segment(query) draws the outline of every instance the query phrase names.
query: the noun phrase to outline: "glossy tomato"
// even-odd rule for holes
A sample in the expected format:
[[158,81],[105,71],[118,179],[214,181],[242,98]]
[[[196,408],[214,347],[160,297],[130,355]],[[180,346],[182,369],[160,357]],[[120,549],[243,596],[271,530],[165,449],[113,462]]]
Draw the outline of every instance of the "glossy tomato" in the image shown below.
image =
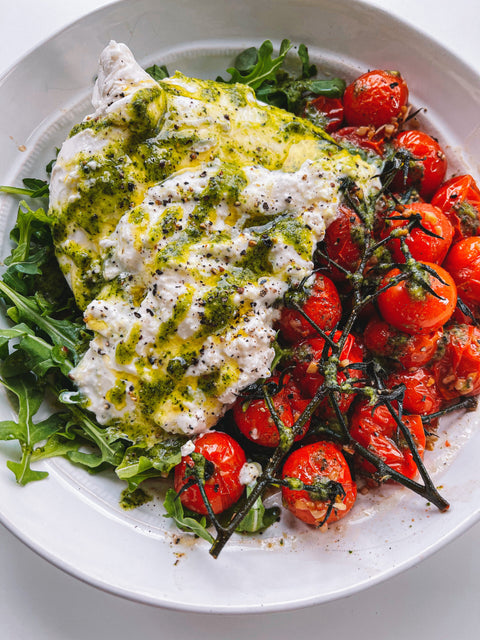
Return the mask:
[[[328,257],[341,267],[350,272],[355,272],[361,260],[364,241],[363,230],[363,226],[360,219],[354,211],[345,205],[340,205],[337,216],[326,230],[323,247]],[[345,276],[341,270],[332,265],[328,265],[329,275],[335,282],[340,282],[345,280]]]
[[[312,398],[320,387],[324,384],[325,380],[322,370],[322,355],[324,350],[325,342],[322,338],[311,338],[298,346],[295,350],[295,367],[292,374],[298,385],[306,396]],[[344,368],[344,371],[340,371],[337,376],[337,384],[342,384],[350,377],[354,381],[362,376],[361,370],[348,366],[363,362],[363,350],[353,336],[349,334],[339,357],[340,367]],[[337,417],[329,399],[325,398],[320,404],[317,413],[321,418],[329,419]],[[354,393],[342,393],[337,395],[337,401],[341,412],[346,413],[354,398]],[[333,336],[333,341],[338,342],[342,334],[338,330]],[[329,348],[328,357],[333,352]]]
[[443,333],[442,329],[426,332],[419,332],[411,335],[398,330],[380,318],[375,317],[370,320],[364,331],[363,336],[364,345],[372,354],[392,359],[396,361],[405,368],[426,366],[432,359],[439,349],[439,343]]
[[331,98],[320,96],[307,102],[304,109],[303,116],[307,118],[316,125],[320,127],[329,133],[336,131],[342,125],[344,117],[344,110],[342,100],[335,98]]
[[[357,490],[344,456],[338,446],[329,442],[317,442],[302,447],[293,452],[287,459],[283,468],[282,477],[297,479],[307,485],[318,485],[318,492],[312,492],[301,489],[295,490],[282,486],[282,496],[284,505],[298,518],[308,524],[319,526],[325,523],[332,523],[344,517],[350,510],[355,502]],[[333,502],[333,509],[326,520],[329,507]]]
[[[209,431],[196,438],[194,442],[196,452],[204,456],[207,461],[205,472],[206,481],[204,486],[206,495],[215,513],[220,513],[238,501],[244,491],[244,485],[240,484],[239,473],[246,460],[245,453],[237,442],[227,434],[219,432]],[[207,514],[207,509],[204,503],[198,486],[194,484],[181,493],[180,498],[183,505],[196,513]],[[191,477],[187,475],[187,468],[195,466],[193,460],[190,455],[182,457],[181,463],[175,467],[174,478],[174,488],[177,493],[188,483]]]
[[[355,409],[350,421],[350,432],[353,438],[359,442],[362,446],[372,451],[394,470],[409,478],[414,478],[418,470],[411,451],[394,418],[387,407],[382,405],[374,409],[364,400]],[[403,416],[403,422],[411,433],[419,455],[423,458],[426,440],[421,417],[417,415]],[[371,473],[375,472],[375,467],[370,463],[362,459],[362,468]]]
[[476,315],[479,315],[480,305],[480,236],[471,236],[463,239],[453,245],[445,261],[443,266],[450,274],[455,282],[457,287],[458,295]]
[[403,404],[404,410],[414,414],[425,415],[437,412],[441,407],[443,403],[443,398],[437,387],[435,378],[432,372],[427,369],[421,367],[410,371],[403,371],[394,373],[389,376],[386,381],[386,387],[391,388],[402,384],[405,385],[405,394]]
[[[438,276],[427,274],[429,285],[436,294],[436,297],[419,285],[412,285],[404,280],[381,292],[378,297],[378,305],[383,318],[390,324],[401,331],[412,334],[419,332],[434,331],[444,325],[451,317],[455,309],[457,298],[456,286],[451,276],[441,267],[432,263],[417,263],[429,266]],[[381,283],[381,288],[389,285],[390,281],[402,272],[398,269],[393,269],[386,274]]]
[[[393,211],[390,217],[401,217],[405,220],[385,219],[384,227],[381,234],[382,238],[387,238],[390,234],[407,233],[404,237],[407,246],[413,258],[417,260],[442,264],[450,247],[453,236],[453,227],[441,209],[424,202],[414,202],[397,211]],[[399,263],[405,263],[406,259],[401,247],[401,241],[398,237],[388,242],[388,246],[394,260]],[[420,225],[438,237],[433,237],[424,232],[421,228],[415,227],[407,234],[408,219],[414,216],[418,216]]]
[[445,399],[452,400],[460,396],[472,396],[480,393],[480,329],[476,327],[467,325],[455,325],[448,330],[444,356],[434,364],[433,369],[439,390]]
[[[269,447],[277,447],[280,441],[279,433],[269,409],[264,399],[260,398],[250,400],[243,398],[239,398],[232,409],[235,422],[240,431],[250,440],[262,446]],[[286,376],[283,381],[283,385],[279,392],[272,397],[272,403],[280,419],[286,428],[291,428],[300,414],[308,404],[308,400],[303,400],[299,391],[294,383]],[[296,439],[297,441],[304,436],[308,426],[308,422]],[[274,375],[269,381],[278,385],[279,377]]]
[[399,72],[372,70],[360,76],[346,88],[343,99],[345,118],[348,124],[357,126],[364,125],[378,128],[388,124],[397,125],[398,121],[403,121],[406,114],[408,99],[408,87]]
[[358,127],[350,126],[348,127],[344,127],[332,133],[332,137],[338,141],[344,143],[348,147],[359,148],[376,154],[382,156],[385,148],[385,138],[382,132],[375,132],[375,130],[367,127]]
[[449,219],[454,228],[454,242],[466,237],[480,235],[480,190],[472,176],[467,174],[455,177],[447,181],[441,186],[432,199],[431,204],[442,209]]
[[[307,290],[307,298],[301,306],[304,312],[322,329],[326,331],[333,329],[341,319],[342,309],[340,299],[336,288],[331,279],[317,272],[314,277],[313,286]],[[294,343],[318,335],[316,330],[297,310],[283,307],[281,311],[279,326],[282,336],[289,342]]]
[[445,154],[438,142],[427,134],[416,130],[409,130],[397,134],[393,140],[394,146],[409,153],[410,159],[406,180],[400,171],[393,181],[392,186],[402,191],[409,186],[415,186],[422,197],[428,200],[437,190],[444,179],[447,167],[447,162]]

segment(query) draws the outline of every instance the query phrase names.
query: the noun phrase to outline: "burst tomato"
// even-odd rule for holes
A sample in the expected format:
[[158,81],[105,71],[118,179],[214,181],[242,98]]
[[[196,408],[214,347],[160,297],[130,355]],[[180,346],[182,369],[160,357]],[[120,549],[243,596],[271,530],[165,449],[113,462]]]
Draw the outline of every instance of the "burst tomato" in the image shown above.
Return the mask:
[[414,130],[409,130],[397,134],[393,141],[396,148],[406,150],[410,155],[409,170],[406,178],[399,172],[393,181],[392,186],[402,191],[408,186],[415,186],[422,197],[428,200],[436,191],[444,179],[447,167],[447,162],[445,154],[437,141],[425,133]]
[[[363,245],[362,224],[360,219],[354,211],[342,204],[339,208],[338,214],[331,224],[327,227],[324,240],[324,245],[325,252],[334,262],[347,271],[354,272],[360,263]],[[329,266],[329,275],[334,281],[339,282],[344,281],[345,277],[342,271],[334,266]]]
[[414,370],[394,373],[389,376],[386,381],[387,388],[391,388],[401,384],[405,385],[405,393],[403,405],[404,410],[414,414],[426,415],[437,412],[442,407],[443,399],[437,387],[433,372],[421,367]]
[[405,368],[418,367],[424,366],[430,362],[439,348],[439,342],[443,334],[441,329],[429,332],[420,332],[412,335],[399,331],[383,320],[375,317],[370,320],[363,334],[364,346],[375,355],[385,357],[395,360]]
[[[207,461],[205,472],[206,481],[204,486],[206,495],[215,513],[220,513],[238,501],[243,492],[244,488],[239,479],[239,473],[246,460],[245,454],[239,444],[231,437],[225,433],[209,431],[196,438],[194,443],[196,452],[204,456]],[[197,484],[194,484],[180,494],[180,500],[185,507],[200,514],[208,514]],[[174,478],[174,485],[175,491],[179,492],[189,480],[191,476],[186,476],[187,467],[193,467],[194,463],[190,455],[182,457],[181,463],[175,467]]]
[[304,109],[303,116],[307,118],[330,134],[340,128],[344,118],[344,110],[342,100],[335,98],[329,98],[322,96],[316,98],[307,102]]
[[[235,422],[240,431],[250,440],[262,446],[269,447],[277,447],[280,441],[279,433],[269,409],[264,399],[260,398],[250,400],[243,398],[239,398],[232,409]],[[272,398],[273,405],[280,419],[286,428],[291,428],[294,424],[299,415],[308,404],[308,400],[303,401],[299,390],[295,388],[295,384],[286,377],[284,381],[284,386]],[[297,441],[304,436],[308,427],[308,423],[296,438]],[[274,376],[269,380],[278,385],[280,377]],[[292,404],[295,405],[295,413],[292,408]]]
[[[349,468],[341,451],[335,444],[328,442],[317,442],[300,448],[293,452],[287,459],[283,467],[282,478],[295,478],[307,485],[318,484],[319,489],[317,493],[304,490],[298,490],[282,487],[282,495],[284,504],[294,515],[305,523],[318,526],[325,523],[332,523],[344,517],[351,510],[356,498],[356,484],[352,480]],[[329,516],[325,521],[329,507],[333,501],[333,508]]]
[[[408,218],[415,215],[420,217],[420,224],[426,229],[440,237],[432,237],[425,233],[422,229],[414,227],[405,237],[405,242],[413,258],[417,260],[442,264],[447,254],[453,238],[453,228],[447,217],[439,208],[423,202],[415,202],[405,206],[401,211],[393,211],[391,216]],[[386,219],[381,237],[386,238],[393,232],[397,233],[409,223],[409,219],[401,220]],[[397,238],[388,242],[388,247],[395,261],[399,263],[405,263],[406,259],[401,248],[401,240]]]
[[[303,311],[322,329],[327,331],[333,329],[341,319],[342,309],[340,299],[336,288],[332,281],[319,273],[316,273],[313,285],[308,291],[308,297],[302,305]],[[279,327],[283,337],[290,343],[298,342],[317,335],[317,331],[297,310],[283,307],[281,311],[281,316],[279,322]]]
[[[412,334],[419,332],[434,331],[444,325],[451,317],[455,309],[457,299],[456,286],[451,276],[440,266],[430,263],[418,263],[426,265],[433,269],[439,278],[427,273],[429,284],[438,297],[434,296],[419,285],[411,285],[404,280],[388,288],[378,296],[378,303],[380,311],[384,319],[393,326],[401,331]],[[387,286],[393,278],[401,273],[399,269],[393,269],[386,274],[381,283],[381,287]]]
[[349,125],[372,125],[375,129],[388,124],[396,124],[405,117],[408,100],[408,88],[400,73],[396,72],[377,70],[372,70],[360,76],[346,88],[343,99],[345,118]]
[[[375,453],[388,465],[396,471],[409,478],[414,478],[417,473],[417,467],[407,443],[400,431],[396,422],[387,407],[383,405],[379,406],[374,410],[365,400],[356,407],[351,419],[350,430],[351,436],[364,447]],[[426,440],[422,422],[419,415],[403,416],[403,422],[412,435],[419,455],[423,458]],[[370,463],[362,459],[361,464],[366,471],[373,473],[376,468]]]
[[478,314],[480,307],[480,236],[472,236],[461,240],[452,247],[443,265],[445,269],[449,272],[456,284],[459,298],[475,313]]
[[[295,367],[293,371],[293,376],[300,388],[306,396],[313,397],[320,386],[324,384],[325,378],[321,370],[321,363],[325,342],[322,338],[311,338],[298,346],[295,351]],[[337,376],[337,382],[342,385],[350,376],[354,380],[362,376],[361,372],[353,367],[349,368],[349,365],[354,365],[363,361],[363,351],[353,336],[349,334],[339,357],[340,366],[345,368],[345,372],[340,371]],[[336,414],[330,403],[329,398],[325,398],[320,404],[317,412],[320,417],[327,419],[335,418]],[[346,413],[354,398],[354,393],[342,393],[337,395],[337,401],[341,412]],[[338,342],[342,333],[338,331],[333,335],[333,341]],[[330,349],[327,355],[332,355]]]
[[454,242],[466,237],[480,235],[480,190],[477,185],[472,176],[467,174],[452,178],[443,184],[432,199],[431,204],[442,209],[449,219],[454,228]]
[[452,400],[460,396],[472,396],[480,393],[480,329],[476,327],[467,325],[455,325],[448,330],[444,356],[434,364],[433,369],[438,387],[443,397],[447,400]]
[[356,147],[376,154],[382,156],[385,148],[385,139],[382,133],[377,133],[374,129],[370,129],[366,127],[344,127],[332,133],[332,137],[341,142],[346,143],[346,146]]

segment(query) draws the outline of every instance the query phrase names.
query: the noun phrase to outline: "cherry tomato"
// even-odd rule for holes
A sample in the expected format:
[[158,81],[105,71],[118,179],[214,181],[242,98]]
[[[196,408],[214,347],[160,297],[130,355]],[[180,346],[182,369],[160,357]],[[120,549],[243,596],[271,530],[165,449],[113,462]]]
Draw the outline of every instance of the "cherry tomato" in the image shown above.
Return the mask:
[[[239,473],[246,460],[245,454],[239,444],[231,437],[225,433],[209,431],[195,439],[195,451],[203,455],[212,465],[206,464],[206,473],[205,492],[211,504],[214,513],[220,513],[238,501],[243,492],[244,488],[239,479]],[[194,484],[180,494],[180,499],[183,505],[196,513],[207,514],[207,510],[197,485]],[[174,488],[177,493],[191,479],[185,475],[188,466],[193,468],[194,464],[190,455],[182,457],[182,461],[175,467],[174,476]]]
[[[417,473],[417,467],[407,443],[400,431],[394,418],[386,406],[382,405],[374,409],[365,400],[356,407],[352,416],[350,426],[350,432],[353,438],[366,448],[377,454],[386,464],[396,471],[409,478],[414,478]],[[403,416],[402,421],[411,433],[419,454],[423,458],[426,440],[421,417],[417,415]],[[376,469],[371,463],[362,459],[361,465],[367,471],[373,473]]]
[[429,332],[419,332],[412,335],[399,331],[380,318],[372,318],[366,327],[362,337],[366,348],[375,355],[393,359],[406,368],[426,366],[437,352],[443,331],[439,329]]
[[462,238],[476,235],[480,235],[480,191],[472,176],[467,174],[452,178],[444,183],[436,193],[432,199],[431,204],[442,209],[449,219],[454,228],[454,243]]
[[322,96],[316,98],[307,102],[304,109],[303,116],[307,118],[315,124],[325,130],[326,132],[331,133],[339,129],[343,121],[344,115],[344,110],[342,100],[335,98],[329,98]]
[[[321,360],[325,342],[322,338],[311,338],[298,346],[295,351],[295,357],[296,365],[292,374],[298,385],[305,395],[312,398],[318,389],[326,381],[323,375],[319,370],[317,364]],[[363,351],[353,336],[349,334],[339,357],[341,367],[346,367],[350,364],[363,362]],[[317,412],[322,418],[329,419],[336,417],[335,410],[331,407],[329,398],[325,398],[320,404]],[[343,393],[338,395],[337,399],[341,413],[346,413],[354,398],[354,393]],[[353,368],[348,368],[349,376],[354,379],[359,378],[363,375],[360,370]],[[347,373],[339,372],[336,379],[340,385],[347,380]],[[338,330],[333,336],[333,341],[338,342],[342,333]],[[330,349],[327,355],[332,355]]]
[[[360,263],[362,254],[363,241],[363,237],[362,233],[363,227],[360,219],[353,210],[342,204],[338,209],[338,214],[331,224],[327,227],[324,240],[324,249],[329,258],[348,271],[354,272]],[[342,271],[334,266],[328,265],[329,275],[334,282],[341,282],[345,280],[345,276]]]
[[437,141],[425,133],[414,130],[409,130],[397,134],[393,140],[395,148],[405,150],[412,154],[406,181],[399,171],[391,186],[402,191],[409,186],[415,186],[423,198],[428,200],[435,193],[445,177],[447,162],[445,154]]
[[[280,440],[277,428],[265,400],[261,398],[250,400],[243,398],[239,398],[233,408],[234,419],[240,431],[250,440],[262,446],[271,447],[277,447]],[[293,382],[287,389],[288,377],[284,381],[285,386],[276,394],[272,398],[273,405],[280,419],[287,428],[291,428],[299,416],[298,410],[302,405],[300,392],[293,389]],[[302,438],[308,428],[308,423],[296,438],[297,441]],[[289,395],[293,395],[292,399],[296,407],[294,416]],[[279,384],[279,376],[273,376],[269,381]],[[303,407],[304,409],[309,404],[307,400]]]
[[[404,280],[380,293],[378,297],[378,305],[383,318],[390,324],[401,331],[412,334],[419,332],[435,331],[444,325],[451,317],[455,309],[457,298],[456,286],[451,276],[441,267],[432,263],[423,262],[418,265],[427,265],[437,273],[440,279],[427,273],[430,287],[439,297],[434,296],[419,285],[412,285]],[[381,287],[386,286],[393,278],[401,273],[399,269],[393,269],[386,274],[381,283]]]
[[345,118],[349,125],[371,125],[376,128],[389,124],[397,124],[398,120],[403,120],[406,113],[406,106],[408,102],[408,88],[400,73],[391,71],[373,70],[362,75],[347,87],[343,96]]
[[437,412],[441,407],[443,403],[443,399],[437,387],[433,373],[427,369],[421,367],[414,370],[394,373],[389,376],[386,381],[386,385],[389,389],[401,384],[405,384],[405,394],[403,404],[404,410],[414,414],[426,415]]
[[377,133],[374,129],[370,129],[366,127],[350,127],[352,126],[342,128],[332,133],[332,137],[338,141],[346,143],[354,148],[358,148],[369,151],[381,156],[383,155],[385,146],[385,139],[383,133]]
[[[328,277],[316,273],[313,285],[308,292],[308,296],[302,306],[303,311],[323,330],[329,330],[334,328],[341,318],[342,310],[340,299],[334,284]],[[317,335],[317,331],[297,310],[283,307],[281,311],[279,326],[283,337],[290,343],[298,342]]]
[[472,236],[461,240],[452,247],[443,265],[445,269],[449,272],[456,284],[459,298],[475,313],[479,316],[480,306],[480,236]]
[[[401,216],[407,218],[413,215],[421,216],[420,224],[429,231],[440,237],[436,238],[428,235],[419,228],[414,228],[404,237],[413,259],[441,264],[445,258],[453,238],[453,228],[448,219],[439,208],[423,202],[416,202],[408,205],[400,211],[393,211],[391,217]],[[392,220],[386,219],[381,236],[385,239],[391,232],[407,226],[409,220]],[[405,263],[406,259],[401,249],[401,239],[393,239],[387,244],[395,261],[399,263]]]
[[[357,490],[356,485],[352,480],[349,468],[339,447],[329,442],[316,442],[297,449],[287,459],[284,465],[282,474],[282,478],[295,478],[310,486],[319,482],[324,493],[330,489],[331,496],[319,495],[302,489],[298,490],[282,487],[283,503],[294,515],[305,523],[318,526],[323,524],[332,499],[335,505],[325,523],[332,523],[344,517],[350,510],[355,502]],[[336,493],[336,487],[334,483],[338,483],[344,491]],[[332,481],[330,488],[325,481]]]
[[455,325],[448,330],[444,356],[434,364],[433,369],[439,389],[445,399],[451,400],[461,396],[472,396],[480,393],[480,329],[476,327],[467,325]]

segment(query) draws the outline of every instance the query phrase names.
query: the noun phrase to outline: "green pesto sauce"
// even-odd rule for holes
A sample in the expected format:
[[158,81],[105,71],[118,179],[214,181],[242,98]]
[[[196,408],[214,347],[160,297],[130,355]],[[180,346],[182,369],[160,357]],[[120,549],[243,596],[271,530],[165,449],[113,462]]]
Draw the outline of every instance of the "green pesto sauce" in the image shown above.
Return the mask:
[[136,347],[141,337],[141,327],[140,323],[136,323],[131,330],[127,338],[121,341],[117,346],[115,356],[118,363],[123,365],[130,364],[136,354]]
[[153,496],[147,493],[143,488],[138,487],[132,491],[129,491],[128,488],[122,491],[120,501],[120,505],[124,510],[128,510],[136,508],[140,506],[153,500]]

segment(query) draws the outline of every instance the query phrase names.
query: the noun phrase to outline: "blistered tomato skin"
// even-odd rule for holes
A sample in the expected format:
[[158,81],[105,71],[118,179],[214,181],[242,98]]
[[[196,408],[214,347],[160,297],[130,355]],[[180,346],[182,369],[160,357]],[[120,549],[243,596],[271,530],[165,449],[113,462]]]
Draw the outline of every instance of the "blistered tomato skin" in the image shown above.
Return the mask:
[[446,400],[450,401],[462,396],[472,396],[480,394],[480,329],[476,327],[467,325],[455,325],[448,330],[444,356],[434,364],[433,369],[438,387],[442,395]]
[[400,171],[396,176],[392,184],[393,187],[403,191],[406,187],[413,186],[417,188],[421,197],[428,201],[438,189],[445,176],[447,168],[447,162],[445,154],[438,142],[427,134],[416,130],[408,130],[397,134],[393,140],[396,149],[407,151],[411,156],[408,176],[406,182]]
[[[246,460],[245,454],[239,444],[229,435],[219,432],[209,431],[199,436],[195,441],[195,451],[203,456],[214,465],[212,474],[206,481],[204,486],[206,494],[211,504],[214,513],[221,513],[240,499],[245,487],[240,482],[239,473]],[[198,486],[194,484],[180,494],[180,499],[183,505],[194,512],[205,515],[208,513]],[[190,455],[182,457],[181,463],[175,467],[174,478],[174,487],[177,494],[184,485],[189,481],[190,477],[184,477],[188,466],[193,468],[193,461]]]
[[332,133],[332,137],[336,139],[337,141],[347,143],[354,147],[358,147],[366,151],[370,151],[382,157],[385,149],[385,138],[382,132],[363,131],[362,127],[348,126],[349,127],[344,127]]
[[[302,306],[303,311],[322,329],[327,331],[333,329],[341,319],[342,309],[340,299],[336,287],[329,278],[317,272],[312,288],[308,292],[308,296]],[[279,327],[283,337],[290,343],[298,342],[317,335],[316,329],[295,309],[282,307]]]
[[370,320],[363,334],[364,345],[374,355],[393,359],[406,369],[413,367],[421,367],[427,365],[433,358],[438,350],[443,331],[439,329],[427,332],[419,332],[412,335],[399,331],[383,320],[376,317]]
[[461,240],[457,243],[453,245],[445,261],[443,266],[450,274],[457,285],[458,295],[476,315],[479,315],[480,307],[480,236],[472,236]]
[[405,393],[403,403],[403,409],[408,412],[421,415],[427,415],[439,411],[443,403],[443,399],[437,387],[433,373],[427,369],[421,367],[410,371],[405,371],[391,374],[386,381],[387,388],[391,388],[403,384],[405,387]]
[[[341,451],[337,445],[329,442],[317,442],[300,448],[293,452],[286,461],[283,468],[282,478],[295,478],[301,480],[304,484],[311,485],[319,481],[332,481],[342,485],[345,496],[337,495],[330,515],[326,521],[327,524],[332,523],[344,517],[351,509],[355,501],[357,492],[356,485],[352,480],[349,468]],[[323,525],[331,500],[319,499],[313,494],[305,490],[294,490],[282,486],[282,495],[284,506],[292,512],[297,518],[310,525]]]
[[[347,271],[354,272],[360,263],[362,254],[362,245],[363,241],[361,233],[362,225],[360,219],[354,211],[344,205],[341,205],[337,216],[327,228],[325,235],[324,242],[326,252],[330,259]],[[346,279],[344,273],[333,265],[328,265],[328,274],[330,278],[336,282],[342,282]]]
[[337,98],[329,98],[320,96],[306,103],[303,115],[315,124],[323,129],[329,134],[339,129],[342,124],[344,117],[344,108],[341,100]]
[[[381,292],[378,296],[378,305],[382,316],[385,321],[401,331],[411,334],[419,332],[434,331],[442,327],[452,317],[457,301],[457,292],[455,283],[449,273],[440,266],[426,262],[421,264],[427,265],[437,273],[438,278],[428,274],[429,284],[438,297],[434,296],[419,285],[412,286],[404,280]],[[395,268],[388,272],[381,282],[381,288],[386,287],[392,279],[401,274],[400,270]]]
[[408,100],[408,88],[400,73],[380,70],[373,70],[362,75],[346,88],[343,99],[344,105],[345,118],[348,124],[358,126],[363,125],[367,126],[371,125],[375,128],[394,123],[403,116]]
[[454,228],[454,243],[465,237],[475,236],[480,235],[480,190],[475,181],[471,175],[466,174],[452,178],[443,184],[436,193],[432,199],[431,204],[440,208],[449,219]]
[[[430,236],[418,227],[413,227],[405,238],[405,242],[413,258],[420,261],[442,264],[450,247],[453,237],[453,228],[447,217],[439,208],[423,202],[416,202],[405,206],[401,211],[393,211],[391,217],[403,217],[420,216],[420,225],[438,237]],[[386,239],[392,232],[398,232],[409,224],[409,220],[398,220],[386,219],[381,236]],[[405,263],[406,259],[401,247],[401,241],[398,237],[389,241],[387,245],[395,262]]]
[[[384,404],[375,409],[365,401],[356,406],[351,419],[350,432],[353,438],[363,446],[379,456],[386,464],[399,473],[409,478],[414,478],[417,474],[418,470],[412,454],[403,436],[399,436],[399,429],[395,419]],[[426,440],[421,417],[417,415],[407,415],[401,419],[410,432],[415,443],[419,456],[423,458]],[[360,465],[367,471],[371,473],[375,472],[375,467],[363,458]]]

